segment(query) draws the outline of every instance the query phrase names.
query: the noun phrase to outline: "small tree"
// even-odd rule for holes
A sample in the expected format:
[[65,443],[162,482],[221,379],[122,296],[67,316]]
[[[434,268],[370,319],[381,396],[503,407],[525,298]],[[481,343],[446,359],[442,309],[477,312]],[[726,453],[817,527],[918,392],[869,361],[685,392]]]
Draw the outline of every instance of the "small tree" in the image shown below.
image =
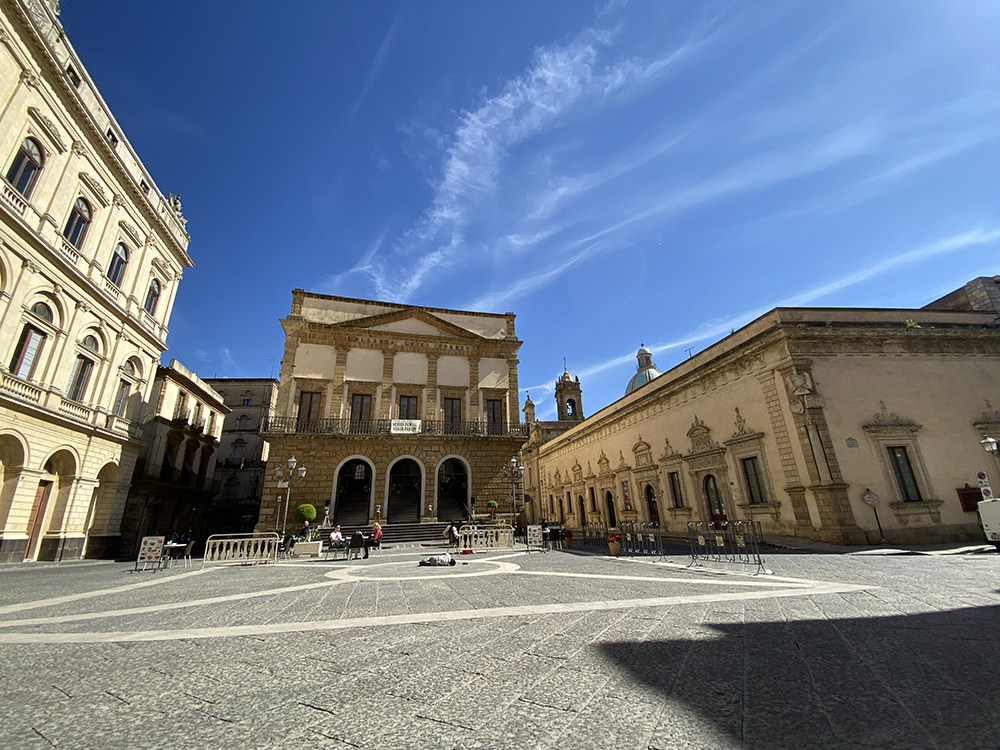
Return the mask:
[[486,505],[490,513],[491,518],[493,518],[499,506],[498,502],[494,500],[489,500]]
[[303,523],[307,521],[312,522],[315,518],[317,514],[316,508],[312,504],[306,503],[297,506],[294,512],[294,518],[296,522]]

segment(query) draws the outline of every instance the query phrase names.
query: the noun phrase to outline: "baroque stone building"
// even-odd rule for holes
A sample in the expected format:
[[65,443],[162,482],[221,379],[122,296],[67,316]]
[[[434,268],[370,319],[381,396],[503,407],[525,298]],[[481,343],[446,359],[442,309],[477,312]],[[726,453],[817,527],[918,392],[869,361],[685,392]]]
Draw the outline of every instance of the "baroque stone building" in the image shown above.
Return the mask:
[[[658,522],[672,532],[684,532],[688,521],[760,520],[764,533],[798,536],[846,544],[931,542],[982,538],[976,511],[977,471],[996,469],[978,442],[986,435],[1000,435],[1000,277],[984,277],[921,309],[777,308],[664,373],[629,388],[624,397],[567,430],[546,439],[544,424],[530,423],[532,437],[524,451],[526,491],[539,501],[529,506],[534,521],[545,517],[577,528],[585,523]],[[639,369],[651,362],[649,350],[639,349]]]
[[70,44],[59,21],[56,0],[4,0],[0,5],[0,229],[0,561],[47,560],[115,554],[130,479],[140,447],[139,425],[167,334],[167,326],[182,270],[193,265],[186,251],[189,240],[178,198],[161,193],[126,138]]
[[176,534],[191,540],[203,541],[207,532],[206,515],[213,492],[216,459],[224,417],[228,411],[219,393],[174,359],[168,365],[157,368],[152,391],[153,403],[148,410],[142,426],[142,449],[134,470],[128,501],[121,525],[123,547],[121,553],[135,553],[142,536],[169,536]]
[[210,504],[207,526],[211,533],[235,533],[252,531],[257,521],[269,452],[269,444],[259,433],[265,420],[274,415],[278,381],[272,378],[211,378],[204,381],[217,391],[231,412],[224,417],[217,462],[215,495]]
[[[292,507],[305,502],[315,504],[322,519],[326,507],[332,521],[345,524],[426,522],[464,517],[472,507],[484,512],[490,499],[504,505],[510,494],[500,470],[526,439],[526,429],[519,419],[517,391],[517,353],[521,345],[515,334],[514,315],[458,311],[321,295],[295,289],[290,314],[281,321],[286,336],[275,417],[268,419],[261,433],[270,443],[271,462],[283,463],[293,454],[308,473],[292,490]],[[286,496],[274,476],[267,477],[258,529],[281,529],[277,514]]]

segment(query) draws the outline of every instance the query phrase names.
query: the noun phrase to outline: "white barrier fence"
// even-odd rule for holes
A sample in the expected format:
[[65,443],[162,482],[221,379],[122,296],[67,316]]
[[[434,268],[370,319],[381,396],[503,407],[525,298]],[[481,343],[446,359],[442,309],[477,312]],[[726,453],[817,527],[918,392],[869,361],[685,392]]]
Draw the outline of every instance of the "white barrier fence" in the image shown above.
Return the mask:
[[469,549],[473,550],[514,549],[514,528],[508,524],[501,526],[480,527],[474,526],[462,526],[459,531],[459,550]]
[[210,536],[206,542],[205,547],[202,568],[210,564],[249,564],[276,563],[278,554],[279,538],[276,533],[266,533],[262,534],[222,534]]

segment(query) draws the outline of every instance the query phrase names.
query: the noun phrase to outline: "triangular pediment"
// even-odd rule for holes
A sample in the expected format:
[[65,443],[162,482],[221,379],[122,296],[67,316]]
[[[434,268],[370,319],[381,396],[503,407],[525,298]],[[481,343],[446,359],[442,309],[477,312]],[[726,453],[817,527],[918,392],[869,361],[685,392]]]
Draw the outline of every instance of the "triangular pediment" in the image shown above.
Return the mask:
[[443,337],[476,340],[481,340],[482,336],[433,315],[425,310],[408,308],[380,315],[346,321],[338,325],[342,326],[396,334]]

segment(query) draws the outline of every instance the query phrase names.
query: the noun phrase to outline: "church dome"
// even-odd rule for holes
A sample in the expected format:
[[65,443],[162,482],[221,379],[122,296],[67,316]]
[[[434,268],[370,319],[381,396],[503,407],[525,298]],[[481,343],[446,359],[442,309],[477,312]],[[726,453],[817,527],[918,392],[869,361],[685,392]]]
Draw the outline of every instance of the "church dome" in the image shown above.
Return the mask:
[[660,375],[661,373],[655,366],[652,360],[652,351],[643,345],[641,345],[637,353],[637,372],[630,380],[625,391],[626,396]]

